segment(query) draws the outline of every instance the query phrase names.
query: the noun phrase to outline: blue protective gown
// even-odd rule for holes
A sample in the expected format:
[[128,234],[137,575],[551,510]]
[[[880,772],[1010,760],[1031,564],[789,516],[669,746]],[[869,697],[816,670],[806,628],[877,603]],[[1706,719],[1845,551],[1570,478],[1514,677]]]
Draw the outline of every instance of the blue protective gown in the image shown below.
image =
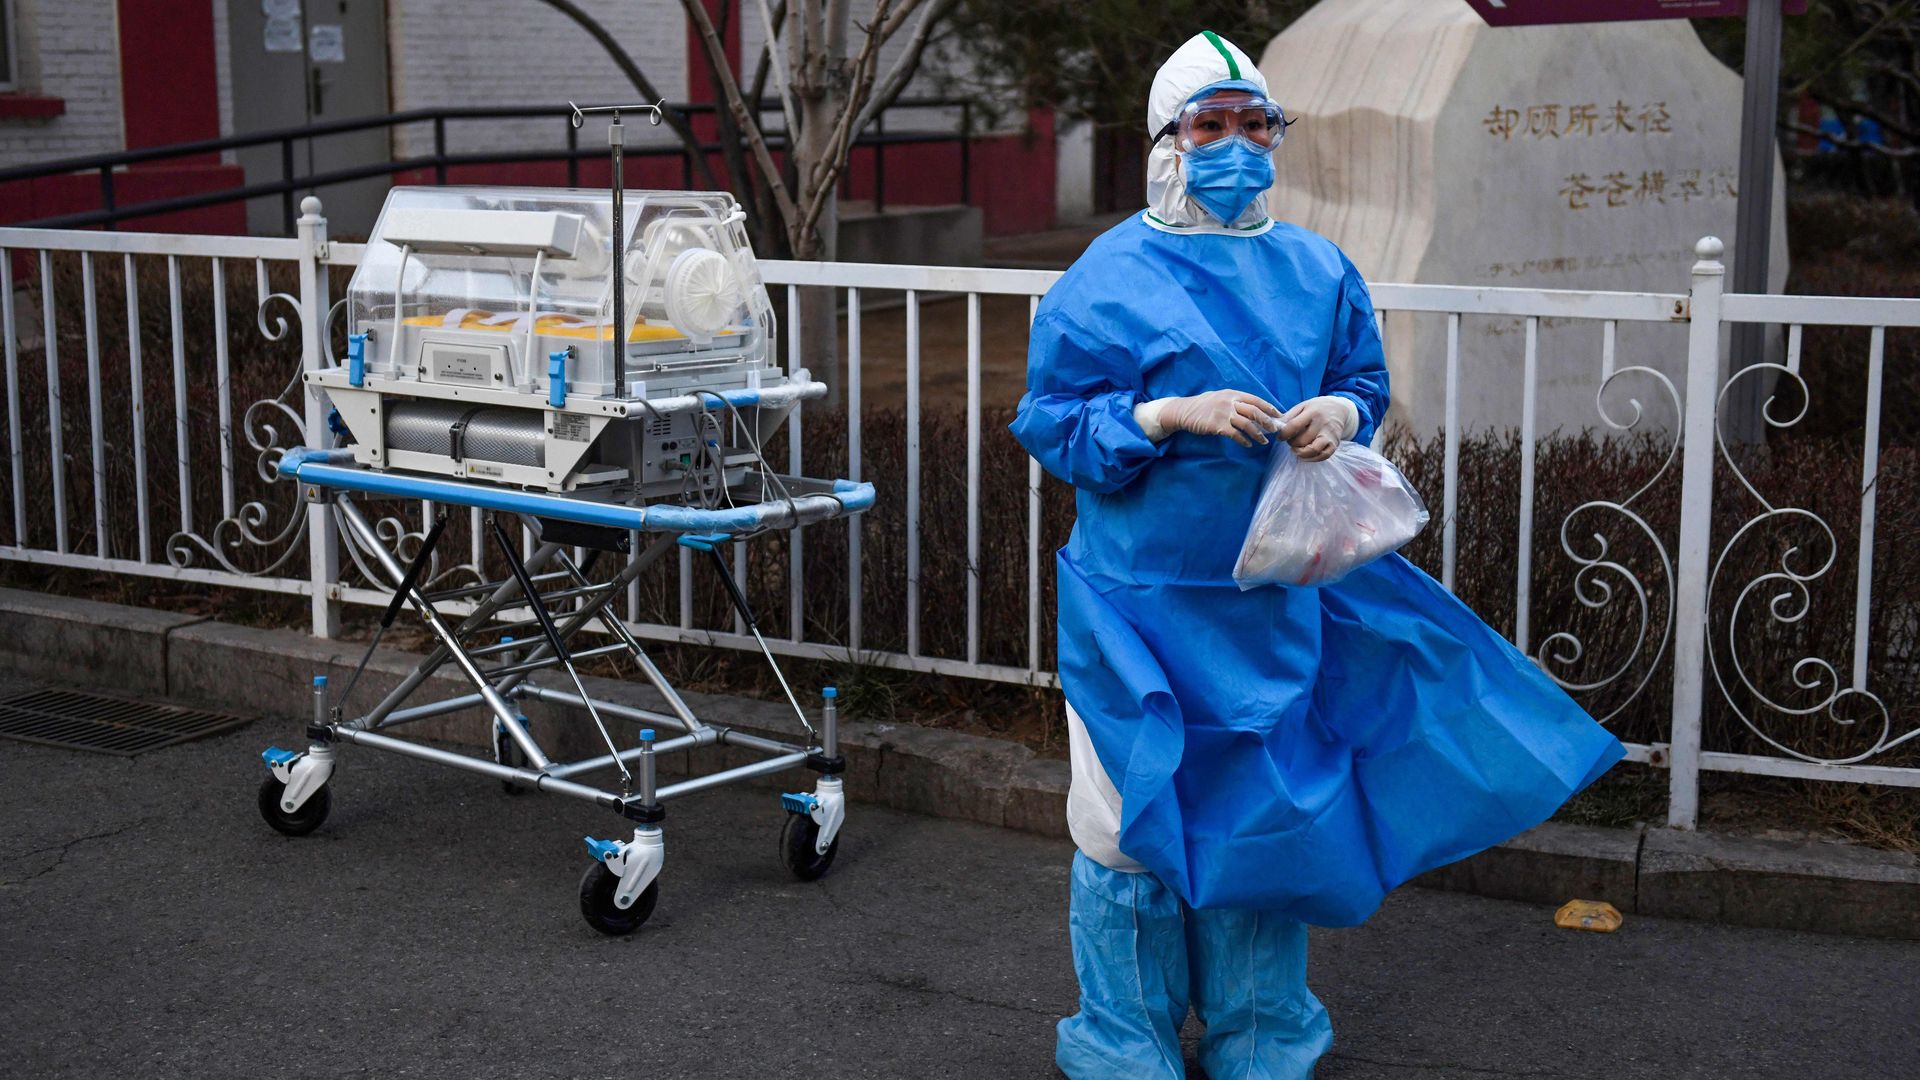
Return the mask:
[[1135,216],[1100,237],[1043,299],[1032,327],[1028,389],[1011,430],[1047,470],[1077,487],[1077,525],[1058,559],[1059,668],[1066,696],[1085,721],[1098,757],[1122,796],[1121,848],[1197,908],[1254,907],[1323,926],[1354,925],[1371,914],[1388,891],[1421,872],[1482,850],[1538,823],[1623,756],[1621,745],[1509,643],[1405,558],[1390,554],[1329,587],[1240,590],[1230,576],[1260,490],[1268,453],[1290,450],[1180,432],[1154,444],[1131,416],[1137,402],[1231,388],[1260,395],[1283,410],[1313,395],[1341,394],[1359,407],[1359,440],[1369,440],[1388,404],[1388,380],[1370,299],[1359,272],[1329,240],[1283,222],[1262,235],[1166,234]]

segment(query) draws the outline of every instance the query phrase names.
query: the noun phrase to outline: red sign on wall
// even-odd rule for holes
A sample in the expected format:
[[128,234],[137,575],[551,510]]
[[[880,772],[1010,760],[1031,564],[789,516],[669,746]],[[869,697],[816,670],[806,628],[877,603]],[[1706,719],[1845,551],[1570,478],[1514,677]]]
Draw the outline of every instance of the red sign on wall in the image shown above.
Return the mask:
[[[1746,14],[1747,0],[1468,0],[1469,5],[1490,25],[1498,27],[1530,25],[1742,16]],[[1776,0],[1782,2],[1784,14],[1795,15],[1805,14],[1808,0]]]

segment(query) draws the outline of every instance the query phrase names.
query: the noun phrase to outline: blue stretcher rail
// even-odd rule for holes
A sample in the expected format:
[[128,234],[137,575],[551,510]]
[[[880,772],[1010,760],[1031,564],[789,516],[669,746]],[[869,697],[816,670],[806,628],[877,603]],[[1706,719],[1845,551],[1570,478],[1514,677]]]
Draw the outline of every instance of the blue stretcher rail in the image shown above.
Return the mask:
[[833,480],[831,492],[814,492],[737,507],[713,510],[659,503],[636,507],[564,495],[521,491],[494,485],[373,470],[353,463],[350,450],[323,450],[300,447],[287,450],[276,466],[279,476],[318,486],[375,495],[413,498],[621,529],[661,533],[746,533],[768,528],[789,528],[863,512],[873,506],[876,493],[871,483]]

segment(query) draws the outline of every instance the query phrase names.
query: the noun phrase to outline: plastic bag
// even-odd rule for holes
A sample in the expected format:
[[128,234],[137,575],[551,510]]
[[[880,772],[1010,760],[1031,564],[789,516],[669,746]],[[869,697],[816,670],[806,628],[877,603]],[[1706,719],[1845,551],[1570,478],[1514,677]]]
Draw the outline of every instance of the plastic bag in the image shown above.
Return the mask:
[[1302,462],[1285,444],[1276,444],[1258,503],[1233,574],[1242,591],[1263,585],[1314,586],[1333,584],[1360,566],[1401,547],[1417,535],[1430,519],[1423,500],[1391,462],[1363,445],[1344,441],[1331,458],[1321,462]]

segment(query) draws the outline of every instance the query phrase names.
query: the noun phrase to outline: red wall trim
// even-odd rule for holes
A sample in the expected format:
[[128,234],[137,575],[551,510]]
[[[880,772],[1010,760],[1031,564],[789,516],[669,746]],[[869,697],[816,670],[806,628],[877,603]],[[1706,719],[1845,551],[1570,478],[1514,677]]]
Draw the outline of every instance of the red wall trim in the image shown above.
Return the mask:
[[0,93],[0,119],[22,119],[37,120],[52,119],[65,113],[64,99],[59,97],[12,93]]

